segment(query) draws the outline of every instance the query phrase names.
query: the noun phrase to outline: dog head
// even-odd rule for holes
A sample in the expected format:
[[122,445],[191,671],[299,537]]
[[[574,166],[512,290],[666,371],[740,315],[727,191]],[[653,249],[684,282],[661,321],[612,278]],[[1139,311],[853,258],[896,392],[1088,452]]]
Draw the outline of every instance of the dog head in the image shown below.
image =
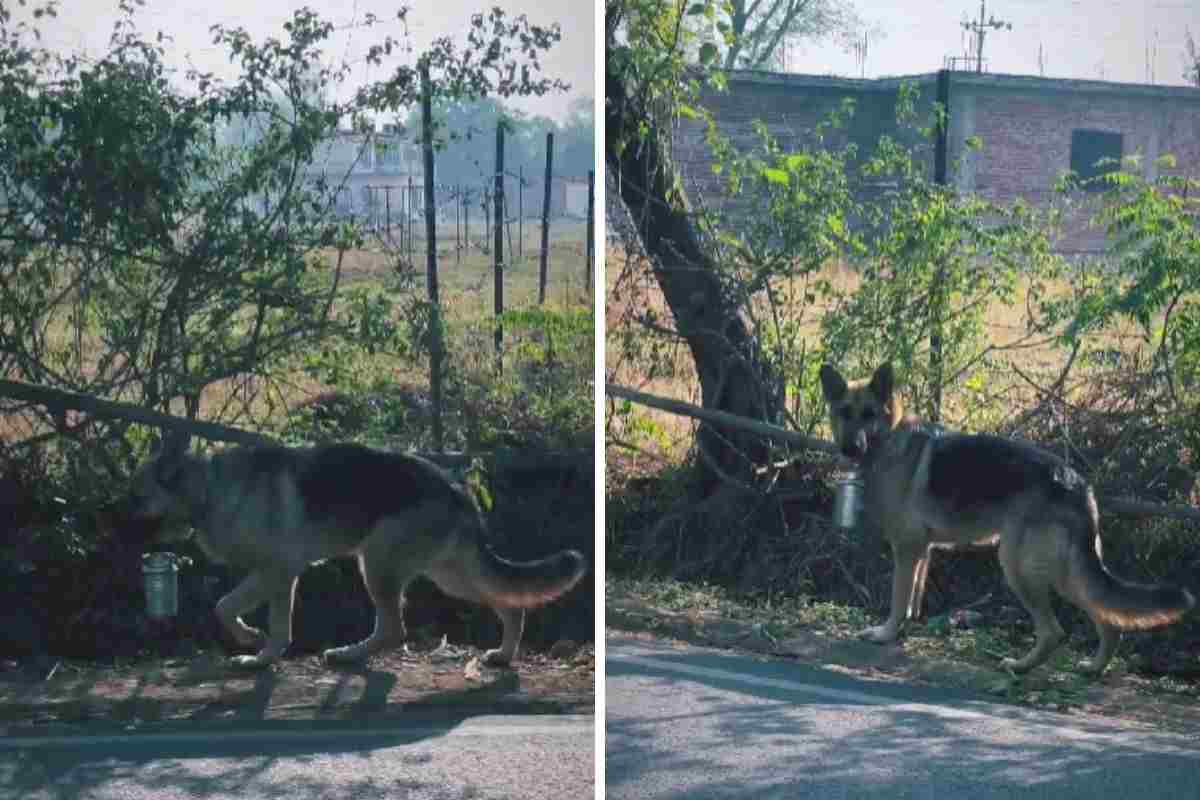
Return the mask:
[[140,468],[134,476],[123,510],[126,518],[141,529],[153,528],[158,539],[178,538],[170,533],[180,529],[187,532],[192,496],[190,491],[195,462],[187,453],[188,437],[172,436],[150,461]]
[[894,391],[894,374],[889,362],[879,367],[871,378],[847,382],[836,369],[827,364],[820,369],[820,376],[824,397],[828,407],[834,440],[844,455],[855,460],[861,460],[877,448],[879,444],[902,419],[902,406]]

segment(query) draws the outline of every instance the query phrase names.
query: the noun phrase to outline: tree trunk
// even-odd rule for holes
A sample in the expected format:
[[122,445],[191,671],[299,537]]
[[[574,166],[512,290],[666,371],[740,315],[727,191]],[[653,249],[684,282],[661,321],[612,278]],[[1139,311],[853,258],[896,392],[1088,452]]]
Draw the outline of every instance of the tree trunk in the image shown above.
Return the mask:
[[[705,253],[693,221],[690,207],[670,158],[669,132],[660,128],[652,114],[628,97],[622,79],[606,67],[606,163],[625,206],[629,210],[666,301],[675,318],[677,333],[688,343],[701,383],[703,407],[769,422],[777,421],[781,401],[768,366],[762,361],[759,346],[711,258]],[[759,435],[718,425],[702,424],[697,435],[699,477],[706,497],[720,484],[720,474],[748,481],[754,466],[766,462],[768,442]],[[645,135],[638,133],[641,124],[647,123]]]

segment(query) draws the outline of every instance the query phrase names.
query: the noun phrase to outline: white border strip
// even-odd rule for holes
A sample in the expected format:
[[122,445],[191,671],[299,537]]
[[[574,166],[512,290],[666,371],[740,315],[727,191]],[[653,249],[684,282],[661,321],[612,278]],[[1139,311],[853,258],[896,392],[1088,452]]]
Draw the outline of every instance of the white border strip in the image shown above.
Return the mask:
[[404,744],[410,739],[424,740],[429,738],[454,736],[465,737],[517,736],[530,734],[561,735],[565,730],[586,727],[594,722],[592,715],[564,715],[550,718],[512,717],[472,718],[433,725],[413,726],[402,719],[384,722],[372,723],[370,727],[332,726],[302,727],[298,720],[296,726],[278,729],[260,726],[248,729],[152,732],[131,725],[127,733],[8,737],[0,737],[0,751],[43,749],[69,747],[77,749],[93,747],[108,747],[144,743],[162,744],[169,743],[181,744],[223,742],[242,740],[296,741],[325,737],[341,739],[354,738],[386,739],[397,738]]
[[596,458],[595,473],[594,527],[595,625],[594,629],[596,726],[594,740],[595,777],[594,798],[601,800],[605,794],[605,666],[606,661],[605,622],[605,477],[606,459],[604,422],[605,346],[605,303],[607,288],[605,261],[607,238],[604,98],[605,30],[605,5],[597,2],[592,4],[595,16],[594,39],[594,182],[594,263],[593,278],[595,313],[594,437]]

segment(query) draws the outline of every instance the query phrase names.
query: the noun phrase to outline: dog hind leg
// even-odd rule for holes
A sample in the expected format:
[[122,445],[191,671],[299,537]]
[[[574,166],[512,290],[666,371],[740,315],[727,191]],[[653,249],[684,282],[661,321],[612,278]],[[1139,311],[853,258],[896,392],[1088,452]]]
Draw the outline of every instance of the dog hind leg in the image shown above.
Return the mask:
[[493,607],[494,611],[501,621],[503,630],[502,642],[500,648],[487,650],[483,657],[484,663],[494,666],[503,666],[509,664],[516,655],[522,635],[525,617],[525,609],[510,607]]
[[1120,630],[1097,619],[1092,616],[1093,623],[1096,627],[1099,639],[1099,645],[1093,658],[1080,661],[1078,665],[1079,671],[1090,675],[1098,675],[1103,672],[1116,649],[1121,637]]
[[918,562],[914,572],[914,582],[910,604],[908,610],[908,618],[915,620],[921,617],[924,599],[928,569],[931,558],[931,548],[926,548],[924,555]]
[[1101,619],[1100,613],[1090,601],[1083,589],[1083,582],[1069,579],[1064,575],[1059,581],[1056,588],[1065,599],[1087,613],[1097,632],[1099,643],[1095,655],[1090,659],[1081,660],[1078,665],[1078,670],[1082,673],[1090,675],[1098,675],[1103,672],[1116,649],[1121,637],[1121,630]]
[[1001,663],[1002,667],[1021,674],[1044,662],[1065,638],[1065,633],[1054,612],[1051,600],[1050,564],[1054,554],[1037,552],[1036,545],[1020,547],[1022,537],[1031,542],[1053,543],[1058,532],[1032,530],[1026,528],[1009,536],[1001,536],[999,557],[1007,582],[1034,620],[1035,644],[1031,651],[1021,659],[1004,658]]
[[406,565],[400,566],[383,559],[372,558],[369,550],[359,557],[360,571],[376,612],[374,629],[366,639],[354,644],[325,650],[321,656],[326,663],[336,662],[345,663],[360,662],[375,653],[396,647],[403,643],[406,633],[403,620],[403,596],[406,585],[416,574]]

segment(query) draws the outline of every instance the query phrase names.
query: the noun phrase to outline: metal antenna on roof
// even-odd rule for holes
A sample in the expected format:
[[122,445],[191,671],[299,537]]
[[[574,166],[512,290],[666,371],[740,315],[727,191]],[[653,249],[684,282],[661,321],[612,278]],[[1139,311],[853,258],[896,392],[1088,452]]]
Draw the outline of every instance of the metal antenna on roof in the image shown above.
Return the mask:
[[973,33],[976,39],[976,71],[981,74],[983,63],[983,50],[984,40],[989,28],[996,30],[1012,30],[1012,23],[990,17],[985,20],[985,0],[980,0],[980,13],[979,20],[975,22],[964,21],[960,23],[964,29]]

